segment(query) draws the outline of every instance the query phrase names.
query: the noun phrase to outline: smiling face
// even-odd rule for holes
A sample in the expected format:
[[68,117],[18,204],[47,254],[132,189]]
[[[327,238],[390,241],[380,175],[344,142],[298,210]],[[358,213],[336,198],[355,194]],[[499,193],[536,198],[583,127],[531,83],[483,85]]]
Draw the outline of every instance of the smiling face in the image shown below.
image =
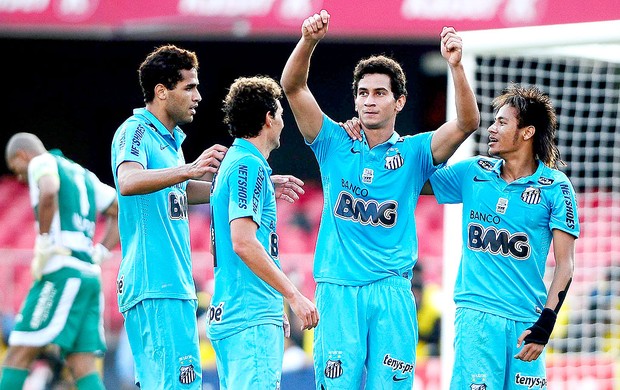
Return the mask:
[[494,123],[488,129],[489,134],[488,151],[489,155],[506,159],[506,156],[521,151],[525,146],[527,140],[531,138],[529,126],[522,128],[518,127],[519,122],[517,109],[509,105],[503,105],[497,112]]
[[365,129],[372,130],[388,129],[393,130],[397,113],[403,109],[405,98],[403,95],[396,99],[391,89],[391,83],[389,75],[376,73],[374,74],[366,74],[359,80],[355,102],[355,108],[362,123]]

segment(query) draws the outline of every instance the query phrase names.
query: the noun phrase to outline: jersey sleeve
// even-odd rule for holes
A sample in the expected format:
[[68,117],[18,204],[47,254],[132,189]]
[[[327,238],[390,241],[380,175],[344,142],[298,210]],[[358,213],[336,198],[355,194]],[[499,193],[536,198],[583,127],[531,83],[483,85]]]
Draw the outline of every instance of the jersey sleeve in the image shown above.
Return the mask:
[[28,178],[30,185],[34,185],[36,186],[41,177],[49,175],[55,178],[59,182],[60,179],[59,174],[57,163],[55,159],[50,153],[45,153],[40,155],[33,158],[30,163],[28,167]]
[[118,138],[113,145],[116,150],[115,171],[122,162],[136,162],[140,164],[145,168],[148,166],[148,152],[149,144],[145,138],[147,130],[144,124],[136,120],[129,120],[123,125]]
[[102,183],[96,175],[92,172],[88,171],[88,174],[93,184],[95,193],[95,200],[97,212],[102,213],[112,204],[116,197],[116,192],[114,188],[106,184]]
[[323,121],[321,129],[311,144],[306,141],[306,144],[310,146],[316,157],[319,164],[321,164],[326,160],[329,155],[330,148],[347,140],[349,140],[349,136],[343,128],[325,114],[323,114]]
[[430,180],[434,194],[439,204],[455,204],[463,202],[463,181],[468,172],[471,165],[471,160],[468,159],[449,165],[437,170],[431,175]]
[[240,159],[228,177],[228,185],[230,189],[230,196],[228,205],[229,215],[229,222],[238,218],[251,217],[257,225],[260,225],[262,214],[261,214],[267,191],[267,180],[270,180],[259,160],[251,156],[247,156]]
[[551,213],[551,217],[549,221],[549,229],[558,229],[568,233],[576,237],[579,237],[580,230],[578,214],[576,197],[574,189],[568,178],[563,174],[563,179],[558,181],[556,189],[552,200]]
[[437,170],[445,166],[445,163],[435,164],[434,165],[431,145],[432,139],[434,132],[426,132],[415,135],[411,138],[417,142],[413,145],[417,145],[418,156],[418,160],[420,163],[420,167],[422,170],[423,177],[425,181]]

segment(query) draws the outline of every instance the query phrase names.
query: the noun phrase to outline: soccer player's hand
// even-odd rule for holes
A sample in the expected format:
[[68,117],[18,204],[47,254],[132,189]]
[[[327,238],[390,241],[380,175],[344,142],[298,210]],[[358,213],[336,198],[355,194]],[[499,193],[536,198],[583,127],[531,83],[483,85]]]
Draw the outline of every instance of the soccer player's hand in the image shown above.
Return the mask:
[[291,308],[295,314],[302,322],[301,330],[308,330],[313,328],[317,326],[319,319],[318,309],[316,307],[314,303],[300,293],[298,292],[293,298],[289,299],[289,304]]
[[522,344],[523,348],[513,357],[526,362],[530,362],[536,360],[541,354],[545,347],[546,346],[542,344],[538,344],[533,342],[529,343],[523,345],[525,339],[532,331],[527,328],[520,336],[518,340],[517,347],[521,347]]
[[441,37],[441,54],[447,61],[451,66],[457,65],[461,62],[462,56],[462,48],[463,50],[462,38],[457,34],[456,30],[452,27],[444,27],[440,35]]
[[316,13],[305,20],[302,25],[302,35],[304,39],[308,40],[319,41],[327,34],[330,17],[329,13],[325,10],[321,10],[320,14],[316,14]]
[[361,123],[357,117],[353,117],[344,123],[338,123],[347,133],[351,139],[362,141],[361,132]]
[[202,152],[200,156],[191,164],[189,166],[189,172],[191,177],[198,180],[211,181],[214,173],[216,173],[228,149],[228,148],[220,144],[216,144]]
[[93,247],[91,254],[91,258],[94,264],[99,265],[100,265],[107,260],[112,256],[111,252],[103,245],[100,242]]
[[276,199],[282,199],[290,203],[294,203],[295,201],[299,199],[299,195],[303,195],[305,192],[302,187],[305,183],[300,179],[296,178],[295,176],[289,175],[271,175],[271,180],[274,185]]
[[71,255],[71,249],[55,244],[52,237],[48,234],[41,234],[36,237],[34,251],[34,257],[31,263],[31,273],[33,277],[37,281],[41,279],[44,268],[49,258],[55,255]]

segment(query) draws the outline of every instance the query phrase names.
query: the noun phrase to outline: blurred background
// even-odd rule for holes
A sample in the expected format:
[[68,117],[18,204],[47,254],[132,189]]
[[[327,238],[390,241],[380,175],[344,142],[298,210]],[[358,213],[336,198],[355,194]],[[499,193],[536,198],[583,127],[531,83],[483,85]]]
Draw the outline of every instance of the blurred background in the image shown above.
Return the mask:
[[[299,39],[302,20],[324,8],[332,15],[329,34],[318,46],[312,60],[309,85],[325,113],[339,122],[354,116],[351,86],[353,68],[359,59],[375,54],[387,54],[401,63],[407,75],[409,96],[396,125],[401,136],[435,129],[449,117],[447,67],[439,52],[439,34],[443,26],[453,26],[459,31],[501,29],[620,19],[620,7],[617,0],[586,2],[579,0],[390,0],[381,1],[291,0],[0,0],[0,46],[4,91],[0,98],[3,123],[0,145],[4,145],[13,133],[23,131],[38,134],[48,149],[55,148],[97,174],[101,180],[113,186],[109,149],[115,129],[143,102],[137,75],[138,65],[153,48],[169,42],[196,52],[200,61],[199,80],[202,99],[193,123],[183,127],[189,138],[183,147],[187,162],[216,142],[228,146],[233,142],[222,123],[221,102],[234,78],[262,74],[279,79],[286,59]],[[285,122],[281,148],[271,154],[270,162],[275,174],[292,174],[306,181],[306,195],[293,205],[279,202],[279,229],[283,267],[309,297],[313,295],[312,257],[323,202],[317,163],[299,133],[284,100]],[[433,198],[423,197],[417,209],[420,257],[412,287],[420,306],[421,345],[418,349],[416,389],[439,390],[442,373],[440,354],[442,308],[450,302],[452,286],[443,286],[444,210]],[[556,390],[578,383],[583,389],[617,389],[620,324],[612,298],[618,298],[618,253],[606,251],[577,289],[583,298],[572,306],[587,309],[586,297],[597,291],[609,299],[594,309],[606,316],[595,320],[595,333],[574,336],[596,340],[604,334],[615,348],[571,347],[568,342],[555,348],[561,357],[577,351],[589,357],[576,363],[592,369],[581,374],[555,370],[566,360],[549,358],[551,376],[556,375]],[[0,250],[4,271],[0,276],[0,311],[3,316],[2,331],[5,338],[31,282],[28,270],[34,238],[33,219],[26,188],[9,176],[6,164],[0,164],[0,199],[6,206],[0,209]],[[104,266],[104,287],[106,294],[105,323],[109,350],[101,366],[107,388],[130,388],[132,361],[125,344],[114,290],[121,249]],[[203,307],[208,304],[213,272],[208,246],[208,208],[192,207],[190,216],[194,271]],[[286,354],[282,389],[313,389],[311,362],[312,333],[293,334]],[[610,179],[612,198],[606,202],[606,240],[620,239],[617,185],[620,141],[612,136],[606,144],[612,152],[603,160],[611,169],[574,173],[578,177],[596,176]],[[53,349],[28,384],[32,388],[67,388]],[[204,389],[218,389],[213,356],[207,340],[203,340]],[[620,83],[605,87],[617,114]],[[582,158],[575,150],[588,144],[567,144],[564,151],[577,162]],[[55,371],[56,385],[43,384]],[[508,63],[510,69],[524,68],[523,62]],[[489,103],[479,98],[482,110],[490,111]],[[582,185],[579,192],[592,190],[592,186]],[[506,76],[500,84],[516,76]],[[575,328],[587,326],[576,322]]]

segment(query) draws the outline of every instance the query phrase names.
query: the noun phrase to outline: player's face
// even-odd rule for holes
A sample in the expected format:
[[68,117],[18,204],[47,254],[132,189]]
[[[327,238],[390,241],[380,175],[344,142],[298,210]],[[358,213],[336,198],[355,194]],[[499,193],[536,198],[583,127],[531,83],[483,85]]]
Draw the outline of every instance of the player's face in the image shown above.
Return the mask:
[[518,152],[522,146],[521,137],[520,138],[521,131],[518,127],[517,110],[513,107],[508,105],[504,105],[497,112],[494,123],[488,128],[489,136],[489,140],[488,144],[489,150],[489,155],[504,158],[512,152]]
[[7,160],[7,165],[10,170],[17,178],[19,182],[27,183],[28,171],[28,161],[23,157],[22,153],[18,153],[14,155],[11,159]]
[[403,95],[396,100],[391,89],[390,77],[385,74],[366,74],[359,80],[355,102],[355,108],[358,114],[360,120],[365,129],[382,129],[388,127],[393,130],[396,115],[402,109],[405,99]]
[[280,101],[276,101],[277,109],[272,121],[272,128],[274,137],[273,140],[273,149],[279,148],[280,144],[280,136],[284,126],[283,117],[283,109]]
[[196,68],[189,70],[182,70],[181,72],[183,79],[177,83],[174,89],[168,91],[168,100],[167,105],[170,116],[176,123],[180,125],[192,122],[199,103],[202,99],[198,89],[199,82]]

